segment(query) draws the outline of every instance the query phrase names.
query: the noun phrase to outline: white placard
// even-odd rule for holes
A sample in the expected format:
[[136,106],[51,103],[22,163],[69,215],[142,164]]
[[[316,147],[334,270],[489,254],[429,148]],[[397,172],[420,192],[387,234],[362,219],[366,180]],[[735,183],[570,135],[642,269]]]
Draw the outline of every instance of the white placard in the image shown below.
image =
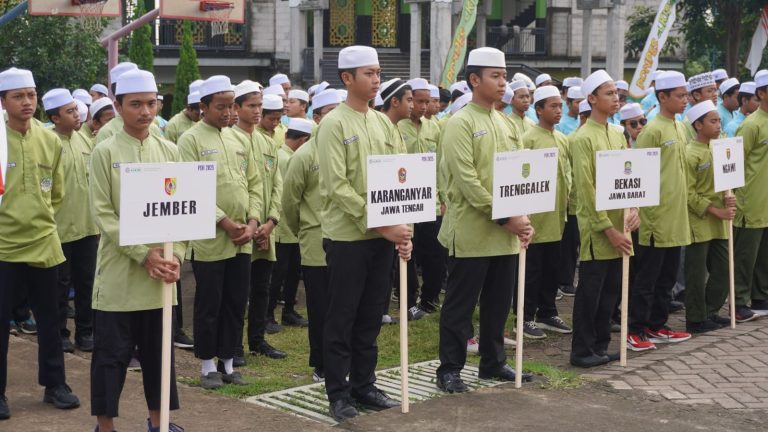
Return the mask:
[[596,152],[596,210],[600,211],[607,210],[654,206],[659,205],[660,195],[660,151],[657,147],[650,149],[636,149],[601,151]]
[[[8,165],[7,130],[6,132],[5,117],[5,113],[2,107],[2,105],[0,102],[0,121],[3,121],[0,124],[0,171],[2,171],[2,182],[7,188],[6,176]],[[2,202],[2,196],[0,193],[0,205]]]
[[553,148],[544,149],[496,153],[494,162],[492,219],[496,219],[554,211],[556,204],[558,162],[558,148]]
[[745,182],[744,160],[743,137],[735,137],[731,138],[717,139],[711,141],[714,177],[714,191],[718,192],[735,189],[744,186]]
[[120,241],[121,246],[215,238],[216,220],[216,162],[185,162],[183,163],[151,163],[121,164]]
[[423,154],[405,154],[369,156],[367,162],[367,182],[368,186],[367,201],[367,228],[432,221],[436,220],[436,156],[433,152]]

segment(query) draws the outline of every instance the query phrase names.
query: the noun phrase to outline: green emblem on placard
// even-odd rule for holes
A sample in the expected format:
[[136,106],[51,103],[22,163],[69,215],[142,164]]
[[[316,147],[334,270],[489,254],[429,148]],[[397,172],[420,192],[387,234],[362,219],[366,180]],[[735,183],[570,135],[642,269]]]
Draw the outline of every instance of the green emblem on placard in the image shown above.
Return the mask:
[[522,174],[523,178],[528,178],[530,174],[531,170],[530,163],[523,163],[522,168]]
[[630,161],[625,161],[624,166],[624,174],[627,175],[631,175],[632,173],[632,162]]

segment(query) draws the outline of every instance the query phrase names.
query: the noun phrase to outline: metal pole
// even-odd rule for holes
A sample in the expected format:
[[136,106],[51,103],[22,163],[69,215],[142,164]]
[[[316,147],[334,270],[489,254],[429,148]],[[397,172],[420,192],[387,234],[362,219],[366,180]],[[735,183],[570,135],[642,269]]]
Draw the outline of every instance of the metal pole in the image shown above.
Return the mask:
[[582,42],[581,63],[581,76],[586,77],[591,74],[592,65],[591,67],[592,59],[591,34],[592,20],[592,10],[587,9],[583,11]]
[[108,49],[108,69],[110,70],[118,63],[118,48],[117,43],[121,38],[130,34],[134,30],[152,21],[158,17],[160,12],[159,7],[150,11],[141,17],[135,20],[111,34],[101,39],[100,43]]
[[607,24],[608,35],[611,35],[607,39],[606,65],[607,72],[616,80],[620,80],[624,78],[624,48],[625,34],[621,24],[624,20],[623,13],[623,5],[617,2],[613,7],[608,9]]
[[26,11],[28,7],[28,1],[23,1],[11,9],[6,13],[0,17],[0,27],[4,26],[14,19],[22,14]]
[[314,34],[313,37],[313,56],[314,78],[315,83],[320,83],[322,79],[322,72],[320,64],[323,52],[323,10],[315,10],[313,20],[314,18],[313,29]]
[[422,31],[421,20],[421,5],[418,3],[410,4],[410,17],[411,21],[410,30],[410,78],[416,78],[421,76],[421,36]]

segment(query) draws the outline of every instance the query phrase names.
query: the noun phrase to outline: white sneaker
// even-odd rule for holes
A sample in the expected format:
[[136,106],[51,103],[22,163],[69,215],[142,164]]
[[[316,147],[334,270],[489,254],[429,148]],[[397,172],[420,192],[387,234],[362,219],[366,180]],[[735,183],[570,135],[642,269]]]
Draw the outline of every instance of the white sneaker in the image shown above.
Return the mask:
[[386,314],[382,316],[382,324],[391,324],[394,322],[391,316],[387,314]]
[[505,346],[512,346],[512,347],[516,346],[516,340],[509,337],[510,336],[508,331],[505,331],[504,338],[504,342],[503,342]]
[[467,342],[467,353],[470,354],[478,355],[479,353],[479,347],[478,338],[470,338]]

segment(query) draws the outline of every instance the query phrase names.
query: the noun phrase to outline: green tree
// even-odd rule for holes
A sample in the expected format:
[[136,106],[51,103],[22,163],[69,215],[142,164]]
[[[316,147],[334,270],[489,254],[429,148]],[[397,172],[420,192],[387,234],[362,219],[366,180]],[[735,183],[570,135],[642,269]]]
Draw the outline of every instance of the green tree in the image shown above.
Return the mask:
[[[136,63],[139,68],[147,71],[154,72],[153,63],[154,58],[153,47],[151,40],[151,35],[152,31],[150,25],[146,24],[134,30],[131,36],[129,50],[129,57],[132,62]],[[134,21],[143,16],[146,12],[144,1],[138,1],[135,12]]]
[[175,89],[173,103],[173,113],[177,113],[185,108],[188,94],[189,85],[194,81],[200,78],[200,75],[196,53],[193,46],[192,39],[192,30],[190,21],[183,21],[183,34],[181,48],[180,46],[179,61],[176,70]]
[[[635,59],[639,58],[645,46],[649,34],[657,13],[657,8],[652,8],[638,4],[627,18],[629,27],[625,35],[625,50],[628,57]],[[680,38],[670,33],[662,50],[661,56],[669,56],[674,54],[680,45]]]

